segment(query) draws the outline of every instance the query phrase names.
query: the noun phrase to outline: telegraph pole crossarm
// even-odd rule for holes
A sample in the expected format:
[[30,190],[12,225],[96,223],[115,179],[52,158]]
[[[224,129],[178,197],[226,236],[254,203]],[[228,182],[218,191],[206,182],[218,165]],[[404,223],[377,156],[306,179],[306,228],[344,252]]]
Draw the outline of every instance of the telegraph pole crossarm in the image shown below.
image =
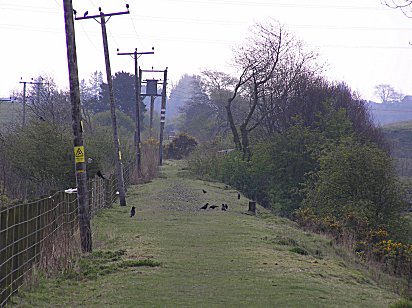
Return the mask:
[[79,17],[75,16],[75,20],[93,19],[100,18],[102,14],[106,17],[110,17],[118,15],[130,14],[129,7],[129,6],[130,5],[126,4],[127,11],[111,13],[103,13],[101,12],[101,8],[99,6],[99,10],[100,14],[96,15],[87,15],[87,11],[85,14],[85,16],[81,17]]
[[141,55],[148,54],[154,54],[154,47],[152,47],[152,51],[148,52],[137,52],[137,47],[134,52],[120,53],[118,49],[118,55],[126,55],[133,56],[134,60],[135,72],[135,90],[136,102],[135,125],[135,135],[136,157],[136,161],[137,175],[139,179],[142,175],[141,166],[141,137],[140,139],[141,131],[141,125],[140,120],[141,116],[140,101],[141,99],[140,78],[138,66],[138,59]]

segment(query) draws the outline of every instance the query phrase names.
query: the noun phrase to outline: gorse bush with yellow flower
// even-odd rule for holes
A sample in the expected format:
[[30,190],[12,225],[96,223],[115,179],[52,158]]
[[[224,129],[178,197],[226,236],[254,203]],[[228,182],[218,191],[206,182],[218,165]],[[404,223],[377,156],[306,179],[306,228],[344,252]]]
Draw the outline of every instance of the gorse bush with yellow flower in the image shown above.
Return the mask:
[[319,170],[311,174],[303,189],[305,196],[302,207],[296,211],[297,222],[303,227],[332,236],[337,243],[345,245],[350,249],[362,260],[379,264],[383,269],[389,273],[404,277],[411,281],[412,245],[401,230],[408,230],[402,214],[406,205],[402,198],[402,189],[393,170],[391,160],[387,153],[372,144],[359,142],[347,137],[328,149],[319,159]]

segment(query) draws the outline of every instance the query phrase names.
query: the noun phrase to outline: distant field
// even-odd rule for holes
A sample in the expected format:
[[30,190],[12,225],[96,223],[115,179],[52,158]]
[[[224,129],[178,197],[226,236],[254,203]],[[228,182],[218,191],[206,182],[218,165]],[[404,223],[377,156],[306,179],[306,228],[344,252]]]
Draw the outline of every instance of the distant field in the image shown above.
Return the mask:
[[397,163],[397,167],[399,175],[405,177],[412,177],[412,121],[406,121],[384,126],[383,129],[384,133],[388,140],[391,144],[392,148],[392,155]]
[[22,106],[16,103],[4,102],[0,102],[0,128],[2,128],[18,120],[19,119],[19,115],[21,111]]

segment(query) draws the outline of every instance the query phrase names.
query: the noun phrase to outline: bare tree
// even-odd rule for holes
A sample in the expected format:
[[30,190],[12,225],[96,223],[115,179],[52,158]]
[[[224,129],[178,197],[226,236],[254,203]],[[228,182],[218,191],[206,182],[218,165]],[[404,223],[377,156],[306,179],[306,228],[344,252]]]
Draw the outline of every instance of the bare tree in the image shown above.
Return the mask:
[[391,8],[398,9],[400,9],[405,16],[409,18],[412,18],[412,0],[381,0],[381,3]]
[[49,76],[40,76],[35,79],[37,83],[30,88],[28,92],[28,107],[31,113],[31,116],[38,120],[52,122],[62,128],[68,126],[71,122],[69,96],[67,92],[59,90],[53,78]]
[[[232,95],[227,100],[226,108],[228,121],[233,134],[234,141],[237,148],[243,151],[243,158],[249,160],[251,155],[249,144],[249,134],[264,122],[268,125],[273,125],[273,121],[267,121],[269,118],[279,120],[281,119],[273,117],[281,111],[284,116],[288,101],[296,82],[314,70],[309,69],[309,63],[316,58],[316,54],[304,51],[302,43],[285,31],[281,25],[277,23],[257,24],[252,30],[251,35],[246,44],[237,51],[235,58],[235,63],[241,73],[239,78],[232,91]],[[248,108],[240,124],[236,125],[232,115],[233,103],[239,95],[248,101]]]
[[[226,105],[229,99],[232,95],[232,91],[236,84],[237,80],[233,77],[225,73],[216,71],[207,70],[202,72],[202,81],[205,91],[209,97],[210,103],[214,105],[219,132],[225,134],[230,129],[227,116]],[[237,125],[240,123],[241,115],[245,113],[247,109],[246,103],[240,101],[241,97],[239,95],[236,102],[236,109],[231,110],[232,120]]]
[[394,91],[396,90],[391,86],[392,85],[387,84],[380,84],[376,86],[375,87],[375,95],[380,98],[382,103],[397,102],[401,102],[404,96],[401,92]]

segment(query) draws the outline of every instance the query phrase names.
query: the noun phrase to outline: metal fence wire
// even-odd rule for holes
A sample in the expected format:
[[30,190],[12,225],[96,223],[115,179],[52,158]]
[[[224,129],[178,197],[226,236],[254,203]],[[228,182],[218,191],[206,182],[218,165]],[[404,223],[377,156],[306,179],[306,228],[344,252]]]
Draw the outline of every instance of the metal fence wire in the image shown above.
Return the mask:
[[[5,306],[10,298],[21,286],[25,280],[33,274],[34,264],[44,269],[51,268],[58,269],[62,264],[62,259],[69,257],[75,252],[79,250],[79,230],[77,194],[69,190],[57,192],[50,196],[44,197],[38,200],[24,203],[11,205],[0,208],[0,307]],[[111,207],[117,198],[117,181],[113,175],[105,179],[96,177],[88,181],[90,218],[93,218],[99,210]],[[130,165],[124,168],[125,186],[130,185],[130,177],[132,166]]]

